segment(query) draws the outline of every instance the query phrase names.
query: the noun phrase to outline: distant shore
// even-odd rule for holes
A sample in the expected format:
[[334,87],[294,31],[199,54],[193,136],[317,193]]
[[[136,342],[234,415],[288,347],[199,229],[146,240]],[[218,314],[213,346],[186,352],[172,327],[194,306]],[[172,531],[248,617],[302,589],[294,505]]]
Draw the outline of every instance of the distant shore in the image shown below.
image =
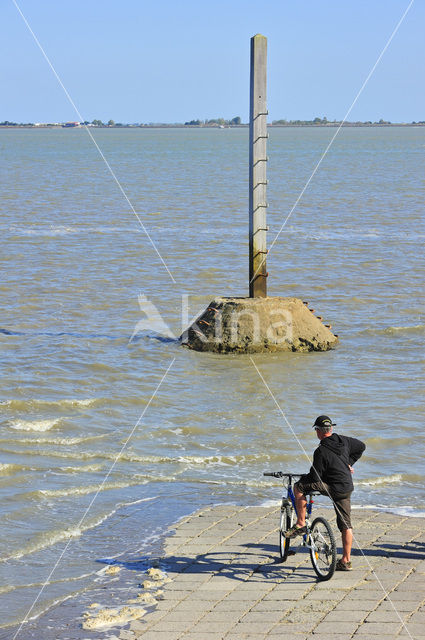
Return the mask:
[[[134,125],[130,124],[116,125],[88,125],[82,124],[71,126],[60,124],[0,124],[0,129],[18,130],[27,129],[44,130],[49,129],[83,129],[87,127],[95,129],[200,129],[240,129],[249,128],[249,124],[215,126],[211,125],[171,124],[154,123],[152,124],[140,124]],[[341,121],[315,124],[311,123],[295,123],[280,124],[269,123],[267,126],[271,128],[337,128],[341,126],[344,128],[364,128],[425,127],[425,122],[399,123],[358,123],[346,122],[341,125]]]

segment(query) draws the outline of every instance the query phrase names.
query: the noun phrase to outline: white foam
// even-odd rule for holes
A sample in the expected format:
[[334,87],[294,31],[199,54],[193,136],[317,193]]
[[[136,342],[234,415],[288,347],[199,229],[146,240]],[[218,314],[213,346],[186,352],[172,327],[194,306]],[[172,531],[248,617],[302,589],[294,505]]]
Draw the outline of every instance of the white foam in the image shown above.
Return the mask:
[[366,486],[372,486],[388,484],[397,483],[402,483],[402,474],[395,474],[390,476],[382,476],[375,478],[360,480],[356,483],[359,485]]
[[267,508],[271,508],[276,507],[280,504],[280,500],[278,499],[272,500],[274,499],[269,499],[262,502],[261,502],[259,506],[262,507]]
[[44,420],[28,421],[20,420],[10,421],[9,424],[10,428],[17,430],[30,431],[46,432],[59,424],[62,418],[55,418],[57,419]]
[[84,614],[85,619],[82,625],[83,629],[89,630],[102,629],[108,628],[114,626],[122,626],[133,620],[139,619],[145,615],[146,611],[143,607],[125,606],[120,609],[101,609],[94,615],[88,612]]
[[386,512],[405,517],[412,517],[425,518],[425,511],[415,509],[415,508],[407,505],[403,506],[396,507],[380,505],[352,505],[352,509],[365,510],[372,510]]

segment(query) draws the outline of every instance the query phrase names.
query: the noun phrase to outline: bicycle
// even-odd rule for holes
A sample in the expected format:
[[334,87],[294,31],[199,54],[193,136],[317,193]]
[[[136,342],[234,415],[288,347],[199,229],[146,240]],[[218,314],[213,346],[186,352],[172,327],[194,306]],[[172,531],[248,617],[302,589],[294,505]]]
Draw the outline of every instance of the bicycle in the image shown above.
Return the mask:
[[[312,496],[321,494],[317,492],[311,492],[307,503],[306,522],[306,532],[303,536],[303,540],[301,544],[309,549],[312,566],[319,580],[324,581],[329,580],[335,572],[337,551],[335,538],[329,522],[320,515],[310,522],[314,501]],[[292,527],[296,519],[295,496],[293,490],[293,478],[299,478],[302,474],[285,473],[279,472],[266,472],[262,475],[278,478],[283,478],[283,484],[285,488],[285,479],[288,478],[286,487],[287,491],[282,497],[279,531],[279,546],[281,562],[285,562],[290,554],[290,538],[285,538],[285,532]]]

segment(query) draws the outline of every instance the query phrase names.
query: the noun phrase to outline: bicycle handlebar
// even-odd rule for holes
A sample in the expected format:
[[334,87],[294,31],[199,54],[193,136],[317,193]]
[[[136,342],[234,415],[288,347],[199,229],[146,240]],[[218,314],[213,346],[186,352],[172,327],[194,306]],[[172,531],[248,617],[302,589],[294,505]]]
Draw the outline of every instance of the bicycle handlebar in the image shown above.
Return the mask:
[[263,472],[263,476],[269,476],[277,478],[288,477],[293,477],[298,476],[296,477],[300,477],[304,474],[292,473],[286,473],[279,471],[275,472]]

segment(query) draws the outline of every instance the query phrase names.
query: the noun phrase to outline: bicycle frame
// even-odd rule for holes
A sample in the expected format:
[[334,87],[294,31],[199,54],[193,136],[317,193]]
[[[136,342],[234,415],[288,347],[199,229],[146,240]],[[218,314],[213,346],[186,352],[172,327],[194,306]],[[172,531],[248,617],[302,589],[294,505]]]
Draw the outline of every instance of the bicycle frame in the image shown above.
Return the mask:
[[[286,505],[288,505],[290,501],[295,512],[298,517],[296,506],[295,496],[293,491],[292,478],[291,474],[288,478],[288,483],[287,487],[286,498],[285,499],[285,494],[282,498],[282,504],[281,509],[284,509]],[[310,519],[314,502],[312,495],[309,495],[309,499],[307,503],[306,512],[306,518]],[[303,537],[304,544],[310,548],[310,545],[307,544],[307,533]]]

